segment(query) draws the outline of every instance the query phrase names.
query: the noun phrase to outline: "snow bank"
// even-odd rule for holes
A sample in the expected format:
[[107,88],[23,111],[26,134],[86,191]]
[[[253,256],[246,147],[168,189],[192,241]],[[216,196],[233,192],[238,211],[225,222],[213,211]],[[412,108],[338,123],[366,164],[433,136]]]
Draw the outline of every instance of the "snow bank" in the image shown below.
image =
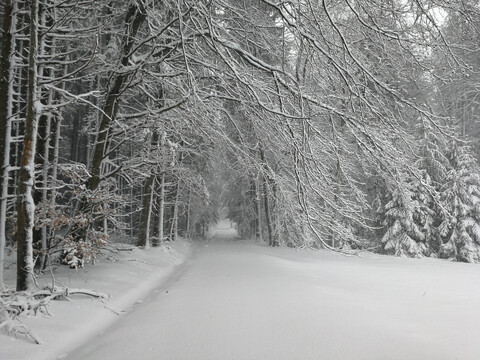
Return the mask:
[[[141,302],[170,278],[175,271],[191,254],[191,246],[187,241],[180,240],[165,247],[151,248],[144,250],[136,249],[111,254],[99,259],[95,266],[90,265],[77,271],[71,270],[66,266],[59,266],[54,273],[56,281],[67,287],[92,289],[106,293],[112,298],[105,302],[85,296],[72,296],[72,302],[62,301],[53,301],[49,308],[54,317],[31,317],[21,320],[42,339],[44,344],[40,345],[33,344],[23,337],[13,338],[0,332],[0,360],[51,360],[65,358],[63,354],[101,333],[117,319]],[[39,278],[39,284],[51,284],[51,276],[47,274]],[[7,286],[14,287],[13,272],[7,275]]]

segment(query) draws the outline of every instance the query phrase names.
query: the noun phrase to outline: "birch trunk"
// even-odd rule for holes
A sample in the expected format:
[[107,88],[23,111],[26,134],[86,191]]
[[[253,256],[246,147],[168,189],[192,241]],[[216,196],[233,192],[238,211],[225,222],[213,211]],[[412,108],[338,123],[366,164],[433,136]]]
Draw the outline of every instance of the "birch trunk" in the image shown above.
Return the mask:
[[0,292],[4,287],[4,263],[6,239],[6,221],[8,190],[9,169],[10,155],[11,130],[12,105],[13,101],[12,97],[13,69],[12,58],[14,45],[15,13],[15,3],[11,0],[5,0],[3,7],[4,16],[2,21],[2,30],[3,36],[1,40],[2,44],[2,51],[0,55],[0,153]]
[[37,82],[38,80],[37,57],[38,39],[38,0],[32,0],[31,5],[30,18],[29,73],[28,78],[27,101],[27,113],[25,123],[25,132],[18,185],[17,206],[17,280],[16,287],[17,291],[24,291],[30,289],[33,284],[33,235],[35,204],[33,200],[32,191],[34,183],[34,165],[38,121],[41,105],[38,96]]

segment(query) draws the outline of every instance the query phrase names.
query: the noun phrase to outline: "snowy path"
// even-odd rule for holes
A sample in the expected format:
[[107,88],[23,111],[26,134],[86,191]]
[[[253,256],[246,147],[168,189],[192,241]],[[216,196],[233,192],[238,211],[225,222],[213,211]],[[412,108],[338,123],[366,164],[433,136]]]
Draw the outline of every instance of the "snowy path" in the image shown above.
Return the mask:
[[382,359],[480,359],[480,265],[456,264],[434,260],[402,259],[371,255],[349,258],[326,252],[299,252],[289,249],[273,249],[247,241],[235,240],[233,230],[221,229],[208,244],[200,247],[174,278],[114,324],[111,328],[67,356],[69,360],[101,359],[130,360],[237,360]]

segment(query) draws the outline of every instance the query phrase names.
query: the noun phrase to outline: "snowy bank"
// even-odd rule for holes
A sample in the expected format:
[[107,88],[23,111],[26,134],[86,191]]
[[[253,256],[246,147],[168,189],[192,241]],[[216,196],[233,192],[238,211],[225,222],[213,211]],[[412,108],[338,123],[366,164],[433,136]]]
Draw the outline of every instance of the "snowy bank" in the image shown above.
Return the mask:
[[[70,351],[89,339],[101,333],[113,322],[141,302],[147,296],[162,286],[191,254],[191,245],[183,239],[165,246],[143,250],[136,248],[130,251],[121,251],[117,253],[107,253],[99,258],[95,266],[88,265],[85,269],[72,270],[65,266],[57,266],[54,273],[55,281],[68,288],[77,288],[92,289],[108,294],[111,298],[105,302],[82,295],[71,296],[71,301],[52,301],[48,310],[54,315],[50,317],[41,316],[22,318],[22,322],[34,331],[43,341],[43,345],[37,345],[23,337],[16,337],[7,336],[5,331],[0,332],[0,360],[49,360],[64,358],[63,354]],[[51,284],[51,275],[47,273],[38,278],[39,285]],[[7,285],[14,287],[14,274],[12,270],[7,275]]]

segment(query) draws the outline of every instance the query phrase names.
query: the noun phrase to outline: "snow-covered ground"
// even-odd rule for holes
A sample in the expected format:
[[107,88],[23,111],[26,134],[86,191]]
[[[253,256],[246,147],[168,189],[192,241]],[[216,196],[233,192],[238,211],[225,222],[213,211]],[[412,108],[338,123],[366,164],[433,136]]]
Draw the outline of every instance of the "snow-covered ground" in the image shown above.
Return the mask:
[[[68,359],[65,354],[105,330],[124,313],[128,312],[144,298],[170,278],[191,254],[191,246],[188,242],[181,240],[164,247],[141,250],[136,248],[132,251],[122,251],[118,253],[107,252],[99,258],[95,266],[87,265],[85,269],[71,270],[64,266],[57,267],[54,274],[55,280],[67,287],[94,290],[110,295],[110,299],[104,302],[93,298],[81,295],[71,295],[72,301],[52,301],[49,307],[52,317],[39,316],[21,319],[43,341],[43,345],[37,345],[23,337],[8,337],[4,331],[0,331],[0,360],[45,360]],[[51,284],[51,276],[47,274],[38,279],[40,284]],[[7,284],[14,288],[13,271],[7,271]]]
[[[326,251],[312,252],[270,247],[235,238],[235,231],[223,223],[217,231],[217,235],[208,242],[197,246],[189,260],[162,284],[156,279],[154,287],[148,280],[142,292],[132,291],[130,297],[144,300],[120,316],[112,315],[96,300],[85,299],[71,304],[55,304],[56,318],[29,320],[48,345],[36,345],[0,336],[0,360],[47,359],[49,355],[71,360],[132,360],[255,360],[400,359],[480,359],[480,265],[454,263],[431,259],[406,259],[367,254],[356,257],[347,257]],[[112,282],[97,279],[103,272],[95,268],[83,286],[113,292],[118,285],[116,270],[105,270]],[[132,278],[144,277],[142,268],[130,268]],[[124,280],[123,288],[129,288],[129,276],[120,275]],[[61,342],[62,349],[51,350],[50,345]],[[58,320],[58,312],[64,316],[63,323]],[[91,315],[84,309],[96,309]],[[148,296],[146,288],[154,289]],[[111,324],[107,329],[105,321]]]

